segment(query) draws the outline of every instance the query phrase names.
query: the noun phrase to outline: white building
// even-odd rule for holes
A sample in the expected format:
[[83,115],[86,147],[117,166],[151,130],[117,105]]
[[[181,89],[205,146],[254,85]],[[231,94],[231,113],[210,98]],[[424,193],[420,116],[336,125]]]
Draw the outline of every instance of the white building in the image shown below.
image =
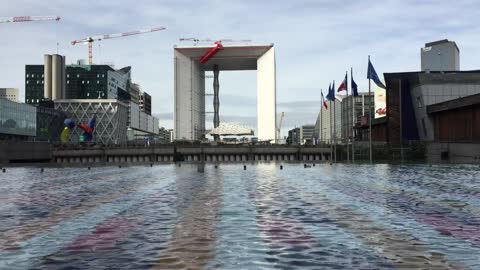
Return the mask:
[[[339,143],[342,141],[342,101],[345,96],[337,95],[335,97],[335,101],[327,101],[328,108],[327,110],[322,106],[320,111],[318,114],[317,119],[315,124],[314,139],[316,143],[329,143],[333,142],[332,137],[333,130],[335,130],[336,138],[336,142]],[[331,124],[334,120],[335,117],[335,129]]]
[[216,64],[220,71],[227,70],[257,70],[257,132],[259,140],[271,140],[276,141],[276,78],[275,55],[273,44],[265,45],[240,45],[230,46],[226,45],[204,64],[200,63],[200,58],[213,48],[209,46],[174,47],[175,99],[174,124],[175,130],[175,140],[203,140],[206,134],[205,125],[205,71],[212,71]]
[[6,99],[11,101],[18,102],[19,100],[19,90],[16,88],[0,88],[0,99]]

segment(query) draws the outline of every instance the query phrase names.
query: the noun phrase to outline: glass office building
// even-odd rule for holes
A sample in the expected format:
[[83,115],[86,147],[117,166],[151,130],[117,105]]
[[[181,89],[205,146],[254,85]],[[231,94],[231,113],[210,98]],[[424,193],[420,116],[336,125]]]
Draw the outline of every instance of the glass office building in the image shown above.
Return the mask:
[[25,140],[36,136],[36,129],[37,121],[36,108],[30,105],[18,103],[4,99],[0,99],[0,139],[21,139]]

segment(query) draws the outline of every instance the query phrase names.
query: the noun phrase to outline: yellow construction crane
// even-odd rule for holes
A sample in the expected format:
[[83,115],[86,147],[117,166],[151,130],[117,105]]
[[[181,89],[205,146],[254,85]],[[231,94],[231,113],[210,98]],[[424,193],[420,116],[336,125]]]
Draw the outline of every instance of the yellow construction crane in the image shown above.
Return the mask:
[[277,143],[280,143],[281,137],[280,139],[280,134],[283,121],[285,112],[281,112],[280,117],[280,118],[277,128]]

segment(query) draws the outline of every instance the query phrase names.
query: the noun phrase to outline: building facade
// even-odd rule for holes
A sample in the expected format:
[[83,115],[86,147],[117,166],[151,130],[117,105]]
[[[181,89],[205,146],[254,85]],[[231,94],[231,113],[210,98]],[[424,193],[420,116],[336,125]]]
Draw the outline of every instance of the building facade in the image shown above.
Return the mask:
[[[89,99],[70,99],[68,100],[55,100],[55,109],[62,111],[66,114],[66,117],[71,118],[77,125],[81,123],[87,124],[90,118],[96,117],[96,124],[93,135],[93,143],[108,145],[111,144],[125,144],[127,140],[128,103],[127,104],[115,99],[99,99],[95,100]],[[70,135],[69,140],[70,143],[76,144],[80,142],[79,138],[83,131],[76,127]]]
[[65,89],[63,95],[56,95],[54,99],[52,94],[47,93],[49,88],[48,83],[50,82],[45,78],[44,69],[44,65],[26,65],[25,92],[25,103],[32,104],[36,104],[45,99],[49,100],[59,99],[118,99],[123,102],[127,102],[131,99],[129,94],[130,76],[131,70],[129,66],[115,71],[111,66],[105,65],[70,65],[66,66]]
[[[174,77],[175,99],[174,122],[176,140],[204,140],[207,132],[205,122],[205,72],[213,71],[215,66],[217,71],[214,75],[214,79],[225,70],[257,70],[257,133],[259,141],[276,141],[276,77],[275,50],[273,44],[247,45],[223,46],[222,50],[201,64],[199,59],[211,50],[211,46],[174,47]],[[222,93],[221,87],[218,91],[214,91],[214,100],[219,100],[218,95]],[[221,79],[218,84],[221,85]]]
[[421,49],[421,71],[460,71],[460,52],[458,47],[454,41],[449,41],[446,39],[433,42],[426,43],[424,48]]
[[140,92],[139,99],[139,104],[140,110],[148,115],[151,115],[151,111],[152,105],[151,106],[152,101],[151,97],[148,93],[144,92]]
[[0,140],[29,140],[36,136],[37,128],[37,121],[36,108],[33,106],[21,103],[14,102],[6,99],[0,99]]
[[[416,141],[433,142],[435,139],[435,119],[433,115],[429,113],[428,108],[433,105],[475,95],[480,94],[480,71],[454,71],[450,72],[416,72],[394,73],[385,73],[387,92],[387,106],[388,110],[385,122],[379,124],[384,126],[384,133],[385,137],[380,139],[390,144],[397,144],[406,143],[410,141]],[[469,125],[464,121],[452,123],[451,129],[463,129],[463,125]]]
[[374,114],[374,94],[363,93],[359,93],[358,97],[348,96],[343,99],[341,104],[342,112],[341,116],[342,120],[341,136],[342,142],[346,143],[352,140],[353,138],[357,139],[359,137],[358,134],[354,134],[354,127],[364,124],[369,124],[364,122],[369,119],[369,115],[371,114],[373,120]]
[[[328,109],[321,107],[316,120],[314,132],[314,140],[316,144],[323,143],[329,144],[333,142],[332,138],[336,138],[336,142],[339,143],[342,141],[342,101],[345,96],[341,95],[335,96],[335,101],[327,101]],[[334,130],[336,136],[332,137]],[[335,123],[335,127],[331,124],[331,123]]]
[[18,88],[0,88],[0,99],[6,99],[14,102],[18,102],[19,100],[19,92]]

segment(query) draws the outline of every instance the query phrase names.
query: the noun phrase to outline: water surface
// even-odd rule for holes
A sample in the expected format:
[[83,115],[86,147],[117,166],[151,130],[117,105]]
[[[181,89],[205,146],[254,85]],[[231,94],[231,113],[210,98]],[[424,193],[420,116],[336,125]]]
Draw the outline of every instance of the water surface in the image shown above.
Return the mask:
[[249,165],[245,171],[242,164],[220,165],[217,169],[207,164],[204,173],[198,173],[195,165],[166,165],[147,167],[58,168],[45,169],[42,174],[38,168],[9,168],[6,173],[0,174],[0,269],[299,269],[480,269],[480,170],[479,166],[459,165],[426,166],[422,165],[321,165],[305,169],[302,164],[283,164],[283,171],[276,163]]

